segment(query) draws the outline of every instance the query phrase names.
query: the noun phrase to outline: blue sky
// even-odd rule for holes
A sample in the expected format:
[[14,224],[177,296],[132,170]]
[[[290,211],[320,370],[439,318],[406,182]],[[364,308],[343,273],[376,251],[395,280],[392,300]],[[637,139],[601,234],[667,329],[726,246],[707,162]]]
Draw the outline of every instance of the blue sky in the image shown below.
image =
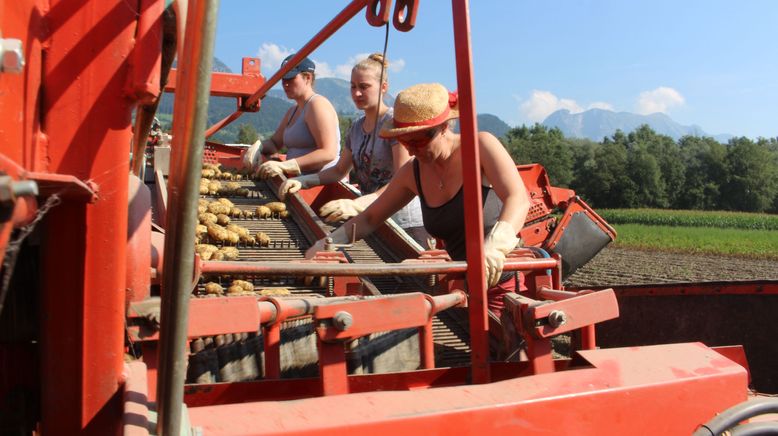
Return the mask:
[[[637,113],[665,112],[681,124],[695,124],[711,135],[724,133],[753,137],[778,137],[778,41],[774,30],[778,16],[778,1],[764,0],[723,1],[719,0],[664,1],[568,0],[474,0],[470,5],[477,112],[496,114],[511,125],[540,121],[556,109],[566,108],[575,113],[593,107]],[[260,56],[267,77],[274,72],[285,55],[300,48],[349,2],[342,0],[310,0],[274,2],[251,0],[221,0],[215,54],[235,72],[240,72],[241,56]],[[390,90],[393,94],[415,83],[439,81],[451,89],[456,88],[451,2],[439,0],[421,0],[415,29],[406,34],[390,29],[388,56],[390,63]],[[351,67],[359,55],[383,50],[384,29],[370,27],[362,12],[312,54],[319,75],[348,79]]]

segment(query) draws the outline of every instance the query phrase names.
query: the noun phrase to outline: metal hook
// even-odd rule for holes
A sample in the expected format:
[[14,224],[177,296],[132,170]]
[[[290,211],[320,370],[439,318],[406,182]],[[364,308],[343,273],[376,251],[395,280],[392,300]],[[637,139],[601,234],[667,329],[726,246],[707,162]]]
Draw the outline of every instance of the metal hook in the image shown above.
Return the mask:
[[394,27],[399,31],[404,32],[408,32],[414,28],[418,9],[418,0],[398,0],[394,10],[393,23]]
[[[384,26],[388,23],[390,14],[391,4],[391,0],[371,0],[367,6],[366,11],[366,17],[367,21],[371,26],[378,27]],[[376,13],[376,8],[380,2],[380,8]]]

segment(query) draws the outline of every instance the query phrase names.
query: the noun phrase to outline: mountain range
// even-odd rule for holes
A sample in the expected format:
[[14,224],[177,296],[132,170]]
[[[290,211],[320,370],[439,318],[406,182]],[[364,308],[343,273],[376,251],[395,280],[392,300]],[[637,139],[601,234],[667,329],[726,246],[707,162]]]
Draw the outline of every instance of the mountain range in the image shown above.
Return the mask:
[[554,128],[559,128],[566,137],[588,138],[594,141],[600,141],[605,137],[612,136],[618,129],[627,134],[646,123],[651,129],[660,134],[669,136],[677,140],[683,136],[711,136],[721,142],[726,142],[733,136],[728,134],[716,135],[711,135],[703,131],[701,127],[694,125],[688,126],[679,124],[663,113],[655,113],[647,115],[642,115],[626,112],[617,112],[601,109],[592,109],[579,113],[574,114],[565,109],[560,109],[549,115],[542,123],[545,127]]

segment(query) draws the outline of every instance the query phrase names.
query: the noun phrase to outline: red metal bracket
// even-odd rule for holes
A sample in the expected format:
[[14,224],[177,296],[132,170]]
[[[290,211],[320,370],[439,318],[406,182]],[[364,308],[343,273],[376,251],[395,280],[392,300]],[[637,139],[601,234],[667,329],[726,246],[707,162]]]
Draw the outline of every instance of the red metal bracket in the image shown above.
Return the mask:
[[[366,9],[366,17],[367,21],[371,26],[378,27],[386,25],[389,21],[391,5],[391,0],[371,0]],[[380,2],[380,9],[377,8]]]

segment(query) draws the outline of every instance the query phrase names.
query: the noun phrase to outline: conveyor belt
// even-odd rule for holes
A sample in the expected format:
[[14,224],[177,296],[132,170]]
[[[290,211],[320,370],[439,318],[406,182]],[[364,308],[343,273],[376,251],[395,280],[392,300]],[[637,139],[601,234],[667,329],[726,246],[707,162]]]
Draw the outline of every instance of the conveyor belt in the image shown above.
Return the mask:
[[[240,252],[239,261],[286,261],[303,259],[306,250],[310,244],[300,226],[302,219],[293,215],[285,219],[277,218],[232,219],[231,223],[247,228],[254,234],[258,231],[266,233],[272,239],[268,247],[236,245]],[[437,315],[433,321],[433,333],[435,346],[436,366],[461,366],[469,363],[469,339],[466,309],[453,308]],[[352,263],[397,262],[401,260],[384,244],[377,237],[371,236],[365,240],[359,241],[351,247],[341,249]],[[241,277],[253,282],[257,291],[261,289],[282,287],[289,290],[293,296],[326,296],[327,288],[307,285],[300,278],[288,277]],[[381,294],[389,294],[429,290],[423,277],[373,277],[369,279]],[[254,210],[258,205],[278,200],[265,182],[241,181],[241,186],[250,189],[249,197],[226,197],[242,210]],[[246,338],[234,339],[234,344],[228,345],[236,350],[232,353],[240,357],[247,350],[256,348],[254,336],[250,335]],[[200,366],[210,366],[214,381],[228,381],[213,371],[216,357],[229,359],[232,355],[219,356],[210,351],[197,359],[209,361],[208,365],[196,359]],[[233,278],[206,277],[203,281],[213,281],[221,283],[226,289]],[[302,331],[310,327],[298,322],[292,330]],[[204,297],[203,282],[195,293]],[[325,225],[326,230],[331,231],[336,227]],[[311,375],[307,369],[298,375]],[[245,370],[246,374],[253,374],[253,370]],[[244,359],[241,364],[251,366]],[[204,197],[214,200],[218,197]],[[202,241],[213,243],[206,239]],[[298,332],[298,336],[305,336]]]

